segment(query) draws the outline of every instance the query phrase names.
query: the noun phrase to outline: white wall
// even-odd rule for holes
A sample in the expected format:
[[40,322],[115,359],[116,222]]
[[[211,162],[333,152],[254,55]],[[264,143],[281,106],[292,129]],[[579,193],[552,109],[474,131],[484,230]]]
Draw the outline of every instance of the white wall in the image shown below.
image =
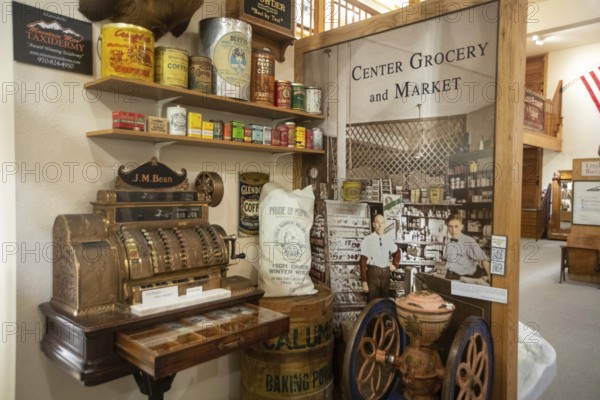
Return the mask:
[[[147,161],[156,153],[151,143],[86,138],[85,131],[110,128],[112,110],[120,109],[154,114],[154,103],[146,100],[132,103],[115,102],[112,95],[104,95],[100,101],[91,101],[82,86],[93,77],[69,73],[65,73],[24,64],[17,64],[15,79],[21,90],[15,95],[16,143],[16,160],[20,170],[17,176],[16,240],[20,246],[18,263],[17,316],[20,329],[17,346],[16,397],[20,399],[144,399],[131,376],[94,387],[84,387],[47,358],[40,350],[44,319],[37,306],[50,300],[52,293],[52,224],[58,214],[91,212],[90,201],[95,200],[97,190],[112,187],[116,165],[132,162],[139,164]],[[263,172],[270,172],[276,162],[275,180],[291,189],[291,156],[274,157],[269,153],[217,150],[198,147],[170,146],[162,150],[160,161],[175,169],[186,168],[191,182],[200,171],[209,168],[221,172],[225,185],[225,197],[222,204],[210,211],[210,222],[221,225],[229,233],[237,233],[238,188],[237,173],[256,170],[257,165]],[[179,373],[167,398],[172,399],[208,398],[212,400],[240,398],[240,353],[217,359]],[[166,37],[157,44],[168,45],[193,46],[196,40],[197,22],[201,17],[211,16],[202,9],[195,14],[185,38]],[[58,6],[63,5],[62,14],[84,19],[74,11],[74,2],[38,1],[27,3],[56,12]],[[285,68],[278,65],[283,75],[277,72],[277,79],[290,79],[293,62],[293,49],[288,49]],[[256,278],[250,262],[239,262],[229,272]],[[201,110],[208,116],[232,119],[234,115]],[[242,116],[246,122],[266,123],[271,121]],[[94,27],[94,43],[102,24],[96,23]],[[210,4],[218,13],[225,9]],[[99,78],[99,64],[96,60],[95,71]],[[1,290],[2,295],[10,295],[10,290]],[[241,246],[254,241],[246,238]]]
[[16,332],[16,252],[14,244],[16,243],[15,218],[15,178],[10,172],[14,166],[15,150],[14,102],[12,96],[4,96],[13,87],[14,73],[12,59],[12,23],[11,16],[2,12],[3,21],[0,25],[0,36],[4,38],[0,43],[0,52],[4,57],[4,62],[0,63],[1,88],[2,98],[0,102],[0,119],[2,123],[2,132],[0,136],[0,158],[1,170],[0,197],[0,208],[3,212],[0,227],[0,238],[2,261],[0,265],[0,321],[1,325],[0,357],[0,400],[6,400],[13,399],[15,395],[15,358],[17,337]]
[[548,93],[553,93],[559,80],[563,79],[563,86],[575,81],[563,92],[563,104],[562,108],[563,122],[563,145],[561,153],[544,149],[543,172],[543,187],[550,183],[554,172],[560,170],[570,170],[572,166],[572,160],[576,158],[591,158],[598,157],[598,149],[600,145],[600,114],[579,77],[600,63],[600,41],[599,43],[549,53],[547,83]]

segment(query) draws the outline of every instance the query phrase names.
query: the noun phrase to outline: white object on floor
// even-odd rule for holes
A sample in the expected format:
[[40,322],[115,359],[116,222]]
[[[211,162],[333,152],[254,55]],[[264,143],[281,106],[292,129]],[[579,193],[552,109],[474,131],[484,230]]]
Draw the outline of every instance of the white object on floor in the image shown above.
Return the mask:
[[518,364],[518,400],[535,400],[541,397],[542,395],[556,377],[556,350],[535,330],[519,322]]

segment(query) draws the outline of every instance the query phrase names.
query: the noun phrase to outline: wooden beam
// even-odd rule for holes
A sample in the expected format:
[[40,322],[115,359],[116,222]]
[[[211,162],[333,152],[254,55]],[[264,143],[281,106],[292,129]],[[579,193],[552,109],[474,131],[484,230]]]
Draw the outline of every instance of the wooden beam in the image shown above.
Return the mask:
[[505,276],[493,276],[493,287],[506,289],[508,293],[508,304],[492,303],[492,321],[494,338],[495,370],[493,399],[517,399],[519,283],[519,260],[520,240],[523,143],[524,91],[511,89],[524,87],[527,4],[527,0],[499,0],[499,10],[497,75],[497,87],[499,91],[496,104],[495,147],[496,181],[494,187],[494,213],[493,234],[506,236],[510,247],[506,262]]
[[524,129],[523,138],[523,144],[546,149],[554,151],[561,152],[562,150],[562,139],[555,137],[550,136],[542,133],[531,131]]

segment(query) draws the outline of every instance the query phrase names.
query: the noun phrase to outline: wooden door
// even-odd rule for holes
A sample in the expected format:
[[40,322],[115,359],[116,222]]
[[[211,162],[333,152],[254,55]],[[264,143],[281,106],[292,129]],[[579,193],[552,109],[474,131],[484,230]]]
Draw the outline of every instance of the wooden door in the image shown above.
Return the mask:
[[541,148],[528,147],[523,149],[522,180],[522,201],[521,224],[521,237],[526,238],[534,238],[536,239],[540,236],[538,219],[540,218],[541,192],[542,161],[543,153]]

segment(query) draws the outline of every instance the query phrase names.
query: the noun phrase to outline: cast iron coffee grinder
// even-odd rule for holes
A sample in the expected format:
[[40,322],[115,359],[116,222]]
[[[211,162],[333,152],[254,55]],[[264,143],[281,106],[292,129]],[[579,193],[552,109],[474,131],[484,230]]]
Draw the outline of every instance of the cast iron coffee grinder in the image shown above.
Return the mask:
[[346,351],[344,361],[344,388],[352,400],[396,399],[421,400],[470,398],[483,400],[491,398],[493,370],[493,350],[490,332],[486,322],[478,317],[471,316],[462,321],[449,350],[445,368],[434,342],[439,339],[449,325],[455,306],[432,291],[417,291],[396,299],[379,299],[370,303],[362,313],[354,326]]

